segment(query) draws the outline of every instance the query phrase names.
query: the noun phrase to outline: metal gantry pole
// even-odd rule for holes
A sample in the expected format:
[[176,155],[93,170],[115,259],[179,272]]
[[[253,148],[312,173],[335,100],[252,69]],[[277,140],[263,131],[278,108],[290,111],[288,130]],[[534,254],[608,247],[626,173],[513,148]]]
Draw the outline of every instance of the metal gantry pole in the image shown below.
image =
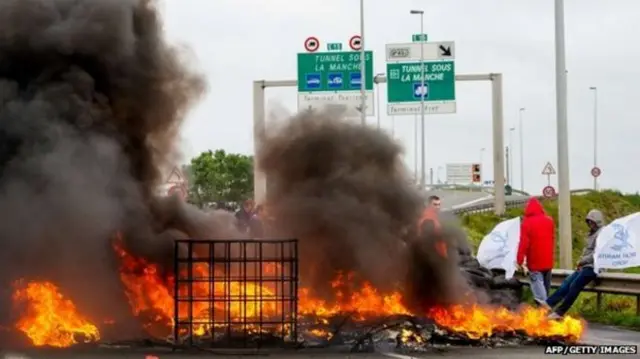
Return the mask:
[[[494,210],[497,215],[502,215],[505,211],[505,195],[504,191],[505,183],[505,179],[504,158],[505,154],[504,141],[504,124],[502,82],[502,74],[478,74],[456,75],[455,81],[491,81],[492,110],[493,153],[494,175],[494,190],[495,194],[494,199]],[[270,87],[297,87],[297,80],[291,80],[269,81],[259,80],[254,82],[254,140],[257,144],[260,138],[266,134],[264,100],[264,89]],[[254,176],[254,194],[257,202],[262,198],[265,198],[266,194],[268,180],[257,172],[258,167],[255,163],[256,172]],[[377,79],[377,83],[387,83],[386,76]],[[417,130],[417,116],[415,116],[415,126]],[[258,179],[263,177],[263,182]],[[257,145],[254,150],[258,150]]]
[[365,43],[365,38],[364,33],[365,29],[364,22],[364,0],[360,0],[360,26],[361,46],[360,50],[361,84],[360,95],[361,93],[361,121],[363,126],[366,125],[366,115],[367,111],[366,106],[366,74]]
[[555,24],[555,54],[557,130],[558,174],[558,202],[560,265],[564,269],[572,269],[572,241],[571,218],[570,175],[568,139],[567,81],[565,50],[564,0],[555,0],[554,6]]
[[391,119],[391,130],[392,138],[395,139],[395,116],[392,116]]
[[[376,99],[376,111],[377,125],[377,129],[380,130],[381,126],[381,122],[380,105],[379,86],[379,85],[376,81],[375,85]],[[377,74],[376,77],[377,79]]]
[[519,134],[519,138],[520,164],[520,186],[522,191],[525,191],[524,186],[524,161],[523,138],[524,131],[523,126],[523,113],[525,110],[525,108],[520,108],[519,113],[519,128],[520,126]]
[[[598,108],[598,98],[597,87],[590,87],[594,94],[593,115],[593,168],[596,168],[598,164],[597,158],[598,148],[598,114],[597,116]],[[593,176],[593,187],[596,192],[598,188],[597,185],[597,176]]]
[[419,130],[418,121],[418,116],[414,114],[414,178],[416,182],[416,185],[419,181],[418,178],[419,178],[418,167],[418,159],[419,155],[418,146],[418,134]]

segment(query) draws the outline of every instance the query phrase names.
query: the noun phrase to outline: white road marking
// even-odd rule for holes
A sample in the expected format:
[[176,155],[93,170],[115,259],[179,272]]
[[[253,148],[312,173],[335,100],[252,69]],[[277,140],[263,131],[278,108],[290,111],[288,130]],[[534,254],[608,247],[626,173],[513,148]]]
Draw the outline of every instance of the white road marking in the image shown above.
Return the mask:
[[404,355],[393,353],[383,353],[383,355],[394,358],[399,359],[418,359],[420,358],[416,357]]

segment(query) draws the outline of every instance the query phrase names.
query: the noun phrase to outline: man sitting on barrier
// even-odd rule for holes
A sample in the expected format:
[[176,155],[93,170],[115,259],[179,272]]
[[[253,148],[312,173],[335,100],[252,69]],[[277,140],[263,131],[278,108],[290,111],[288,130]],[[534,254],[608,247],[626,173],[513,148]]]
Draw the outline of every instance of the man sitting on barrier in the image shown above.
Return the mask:
[[[547,300],[545,306],[552,311],[549,316],[550,319],[559,319],[567,312],[575,301],[582,290],[592,281],[596,279],[597,275],[594,270],[594,253],[596,245],[596,239],[601,229],[605,224],[604,217],[601,211],[593,209],[588,212],[586,218],[586,222],[589,227],[589,233],[586,240],[586,244],[584,248],[576,269],[573,274],[565,279],[561,285]],[[555,307],[561,302],[562,302],[556,309]]]

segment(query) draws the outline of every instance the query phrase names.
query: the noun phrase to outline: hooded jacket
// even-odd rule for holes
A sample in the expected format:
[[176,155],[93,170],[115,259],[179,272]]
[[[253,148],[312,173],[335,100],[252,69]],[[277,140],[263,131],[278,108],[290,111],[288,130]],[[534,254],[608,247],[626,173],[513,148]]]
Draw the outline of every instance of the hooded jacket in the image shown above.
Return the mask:
[[547,271],[553,268],[554,261],[555,233],[554,222],[552,218],[546,214],[540,202],[535,198],[531,198],[526,205],[524,213],[524,218],[521,225],[521,230],[520,239],[517,256],[517,263],[521,266],[526,258],[528,270],[532,271]]
[[590,231],[587,237],[586,244],[581,255],[580,259],[578,263],[578,267],[593,267],[594,261],[594,253],[596,245],[596,240],[601,228],[605,225],[604,216],[602,212],[598,210],[592,209],[587,213],[586,219],[592,221],[596,224],[598,228]]

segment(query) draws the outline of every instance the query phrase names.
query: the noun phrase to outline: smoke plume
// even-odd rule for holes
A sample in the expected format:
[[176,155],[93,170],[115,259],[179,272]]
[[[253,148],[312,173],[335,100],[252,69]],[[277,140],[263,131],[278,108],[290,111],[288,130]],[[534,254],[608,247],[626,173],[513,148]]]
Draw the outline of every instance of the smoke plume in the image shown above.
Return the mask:
[[424,204],[424,199],[418,191],[401,161],[402,148],[382,131],[353,123],[328,112],[304,112],[273,128],[262,142],[258,158],[260,168],[267,176],[267,211],[274,219],[273,230],[277,236],[300,239],[300,274],[303,286],[312,288],[320,295],[327,297],[331,296],[331,280],[340,272],[355,272],[360,280],[367,280],[380,290],[394,290],[399,285],[405,286],[409,295],[408,303],[414,307],[455,301],[465,286],[456,266],[456,239],[449,231],[441,235],[449,244],[451,255],[448,259],[438,258],[430,244],[435,239],[433,234],[418,235],[416,231],[418,219]]
[[[10,282],[18,278],[51,280],[62,286],[86,312],[95,316],[113,314],[113,295],[122,295],[118,283],[109,242],[117,231],[123,232],[129,248],[139,252],[152,247],[169,225],[182,231],[197,230],[193,217],[178,214],[184,211],[174,203],[159,203],[153,196],[154,188],[162,181],[159,169],[174,155],[177,132],[188,109],[205,89],[205,83],[197,73],[189,69],[186,58],[178,48],[169,46],[165,40],[159,15],[152,1],[142,0],[5,0],[0,3],[0,214],[0,284],[4,292],[0,293],[0,310],[10,309],[6,303]],[[0,321],[6,320],[7,313],[2,313]]]

